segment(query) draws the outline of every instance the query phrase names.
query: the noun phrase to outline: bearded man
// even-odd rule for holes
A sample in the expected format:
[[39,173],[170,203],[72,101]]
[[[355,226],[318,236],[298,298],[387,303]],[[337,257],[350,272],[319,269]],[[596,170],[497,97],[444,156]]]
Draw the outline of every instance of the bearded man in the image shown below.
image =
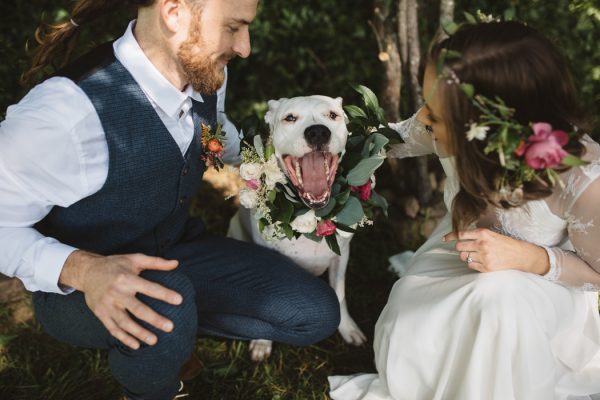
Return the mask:
[[[200,185],[208,150],[202,145],[201,126],[222,126],[227,135],[223,159],[234,164],[238,159],[239,134],[224,113],[227,62],[250,54],[249,25],[256,15],[257,0],[144,0],[132,2],[138,7],[137,19],[131,22],[122,37],[91,52],[32,89],[18,104],[8,108],[6,119],[0,125],[0,272],[20,278],[33,295],[36,318],[51,336],[76,346],[107,349],[111,371],[128,399],[161,400],[172,399],[180,389],[180,369],[192,354],[197,334],[239,339],[263,338],[298,345],[313,344],[334,332],[339,322],[339,307],[334,292],[321,280],[314,278],[279,254],[254,245],[206,234],[202,221],[188,217],[188,204]],[[57,26],[44,39],[25,78],[30,80],[44,70],[61,48],[72,48],[78,28],[128,2],[121,0],[77,0],[69,22]]]

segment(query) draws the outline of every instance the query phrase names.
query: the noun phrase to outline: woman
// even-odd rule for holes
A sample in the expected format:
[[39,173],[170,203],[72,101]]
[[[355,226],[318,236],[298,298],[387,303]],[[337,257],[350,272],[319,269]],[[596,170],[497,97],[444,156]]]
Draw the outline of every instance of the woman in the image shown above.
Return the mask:
[[[405,142],[388,153],[395,158],[436,152],[448,176],[444,199],[450,211],[426,243],[413,255],[406,274],[394,286],[375,328],[374,351],[378,374],[330,377],[332,399],[405,400],[455,399],[532,400],[587,398],[600,392],[600,323],[597,292],[600,285],[600,186],[600,147],[585,132],[573,85],[561,56],[549,41],[533,29],[514,21],[462,26],[453,36],[432,43],[424,79],[425,106],[410,120],[395,125]],[[514,111],[514,118],[526,131],[536,122],[534,133],[508,154],[493,146],[498,144],[497,125],[481,126],[490,120],[472,95],[472,91],[489,99],[502,98]],[[558,154],[567,164],[566,152],[582,158],[587,163],[575,167],[557,166],[552,157]],[[537,166],[537,178],[517,172]],[[568,131],[578,130],[570,138],[553,130]],[[544,146],[554,146],[553,150],[544,152]]]

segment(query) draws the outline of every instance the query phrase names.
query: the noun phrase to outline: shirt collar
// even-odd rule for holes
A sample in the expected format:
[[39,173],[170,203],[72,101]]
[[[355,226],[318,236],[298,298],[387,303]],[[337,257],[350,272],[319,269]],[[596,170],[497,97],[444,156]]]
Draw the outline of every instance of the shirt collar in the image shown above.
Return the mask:
[[190,97],[195,100],[202,102],[203,100],[201,94],[195,91],[188,85],[184,91],[180,91],[167,80],[158,70],[147,57],[139,45],[133,33],[133,29],[135,25],[135,19],[129,23],[126,31],[122,37],[115,41],[113,46],[116,57],[132,75],[138,84],[147,96],[156,106],[160,108],[169,116],[176,119],[182,107]]

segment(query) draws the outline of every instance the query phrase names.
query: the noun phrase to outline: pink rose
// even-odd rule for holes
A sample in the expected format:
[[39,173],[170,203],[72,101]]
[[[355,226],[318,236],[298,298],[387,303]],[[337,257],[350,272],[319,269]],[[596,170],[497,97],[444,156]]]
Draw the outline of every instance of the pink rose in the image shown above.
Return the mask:
[[336,226],[334,222],[330,220],[323,220],[317,224],[316,231],[316,235],[319,236],[328,236],[333,235],[336,231]]
[[256,179],[249,179],[251,180],[246,180],[244,181],[247,188],[251,189],[252,190],[257,190],[261,185],[260,180]]
[[569,138],[568,134],[560,130],[552,131],[552,126],[547,123],[539,122],[532,125],[534,134],[529,137],[527,142],[522,142],[515,151],[516,156],[525,156],[525,161],[528,166],[534,169],[542,169],[555,167],[560,165],[562,161],[568,154],[562,147],[568,143]]
[[369,180],[368,182],[360,186],[350,186],[351,191],[358,193],[359,198],[363,201],[366,201],[370,199],[372,189],[371,186],[371,181]]

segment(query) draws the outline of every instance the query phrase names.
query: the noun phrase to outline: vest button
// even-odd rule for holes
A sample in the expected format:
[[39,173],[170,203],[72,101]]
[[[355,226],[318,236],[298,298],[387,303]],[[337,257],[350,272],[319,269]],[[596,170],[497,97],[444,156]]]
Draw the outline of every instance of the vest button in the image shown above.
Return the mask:
[[184,204],[187,200],[187,196],[182,196],[179,200],[179,204]]
[[181,175],[182,173],[182,176],[186,176],[187,175],[189,171],[189,167],[187,165],[183,167],[182,171]]

